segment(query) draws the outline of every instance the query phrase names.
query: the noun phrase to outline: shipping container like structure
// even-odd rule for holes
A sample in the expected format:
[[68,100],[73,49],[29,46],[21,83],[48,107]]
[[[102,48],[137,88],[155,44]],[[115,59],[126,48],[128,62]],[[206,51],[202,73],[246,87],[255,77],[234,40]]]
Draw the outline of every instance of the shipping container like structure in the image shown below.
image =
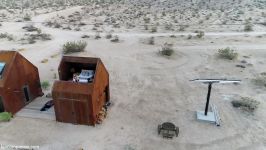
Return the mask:
[[52,95],[54,102],[54,107],[57,121],[61,122],[77,124],[90,125],[95,125],[101,111],[105,105],[110,100],[109,83],[109,76],[108,72],[105,67],[100,58],[82,57],[67,56],[63,56],[58,69],[59,76],[59,80],[55,81],[53,87],[52,91]]
[[0,112],[6,111],[14,114],[36,98],[43,95],[41,87],[39,75],[37,66],[36,67],[18,52],[14,51],[0,51]]

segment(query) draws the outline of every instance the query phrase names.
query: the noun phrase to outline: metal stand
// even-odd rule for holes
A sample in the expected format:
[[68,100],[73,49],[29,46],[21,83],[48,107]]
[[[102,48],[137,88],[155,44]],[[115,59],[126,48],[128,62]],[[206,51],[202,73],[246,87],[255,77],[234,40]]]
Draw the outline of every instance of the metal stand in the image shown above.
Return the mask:
[[238,83],[242,80],[236,80],[218,79],[194,79],[189,81],[199,82],[203,83],[208,84],[208,88],[207,99],[204,113],[203,111],[197,111],[197,118],[198,120],[207,121],[213,123],[214,123],[218,126],[220,126],[220,118],[219,113],[215,105],[211,105],[212,109],[212,111],[210,112],[208,112],[210,98],[212,86],[213,83]]

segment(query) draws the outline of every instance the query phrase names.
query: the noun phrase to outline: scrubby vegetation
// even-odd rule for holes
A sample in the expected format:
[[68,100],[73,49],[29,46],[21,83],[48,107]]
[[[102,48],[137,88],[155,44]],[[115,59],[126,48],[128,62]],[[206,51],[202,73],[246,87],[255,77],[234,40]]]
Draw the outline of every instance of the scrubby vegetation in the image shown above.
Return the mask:
[[119,42],[119,38],[116,34],[110,41],[113,42]]
[[203,31],[198,31],[196,35],[198,38],[203,38],[205,34]]
[[112,34],[111,33],[107,33],[106,35],[106,39],[111,39],[112,38]]
[[245,111],[252,112],[253,112],[257,109],[259,104],[260,104],[259,102],[249,97],[241,97],[240,100],[234,100],[231,102],[233,107],[239,108]]
[[266,89],[266,73],[264,73],[266,72],[262,73],[255,78],[253,79],[252,80],[254,84],[261,87],[265,87]]
[[159,51],[159,55],[160,54],[164,56],[170,56],[174,53],[173,46],[172,44],[165,43],[162,47],[163,48]]
[[148,40],[148,44],[150,45],[154,45],[155,43],[154,37],[150,37]]
[[0,113],[0,122],[6,122],[11,120],[12,116],[12,114],[8,112],[4,112]]
[[31,21],[31,16],[28,14],[26,14],[23,18],[24,21]]
[[14,40],[14,36],[12,34],[4,33],[0,33],[0,39],[6,38],[8,41],[13,41]]
[[248,21],[247,20],[244,26],[244,31],[249,32],[249,31],[253,31],[253,25]]
[[238,53],[236,52],[234,51],[236,50],[230,49],[228,46],[227,48],[221,49],[218,50],[218,56],[221,58],[230,60],[234,60],[238,57]]
[[83,41],[79,41],[75,42],[77,41],[71,41],[73,42],[68,42],[63,45],[63,53],[66,54],[78,52],[80,52],[84,51],[85,47],[86,49],[87,43],[88,42]]
[[49,81],[45,81],[41,82],[41,85],[42,89],[47,90],[49,90],[47,89],[51,86],[50,85]]

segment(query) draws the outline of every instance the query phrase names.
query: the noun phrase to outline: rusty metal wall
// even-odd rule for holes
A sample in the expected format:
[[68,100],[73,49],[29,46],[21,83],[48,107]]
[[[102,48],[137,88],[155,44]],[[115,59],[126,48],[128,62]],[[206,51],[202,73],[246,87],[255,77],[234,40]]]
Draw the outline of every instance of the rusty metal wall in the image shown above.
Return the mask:
[[[12,59],[5,68],[2,81],[3,84],[0,88],[1,93],[0,94],[2,95],[5,109],[5,111],[10,112],[14,114],[24,107],[26,105],[32,101],[37,97],[43,95],[41,87],[40,82],[38,71],[39,70],[21,55],[17,52],[9,52],[10,54],[8,55],[13,55]],[[23,90],[23,86],[28,86],[29,89],[30,99],[27,103],[25,97]],[[0,54],[0,61],[5,60],[1,58],[7,56],[1,56],[1,52]]]
[[70,81],[55,81],[53,87],[52,94],[55,105],[55,109],[56,117],[57,121],[76,124],[95,125],[97,120],[97,116],[99,112],[107,100],[108,98],[108,102],[110,97],[109,92],[105,92],[108,86],[109,91],[109,75],[103,64],[100,59],[96,58],[72,57],[68,56],[67,58],[63,57],[59,67],[60,72],[58,74],[65,74],[61,71],[66,71],[64,68],[64,59],[68,59],[72,62],[87,63],[91,62],[97,64],[95,72],[95,75],[93,83],[83,84],[85,83],[78,83]]

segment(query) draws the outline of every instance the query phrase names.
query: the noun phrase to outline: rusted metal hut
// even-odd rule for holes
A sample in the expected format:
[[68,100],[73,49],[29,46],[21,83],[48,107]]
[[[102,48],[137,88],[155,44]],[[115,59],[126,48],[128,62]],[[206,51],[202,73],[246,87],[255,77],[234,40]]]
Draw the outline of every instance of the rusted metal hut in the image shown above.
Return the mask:
[[83,57],[63,56],[58,69],[59,76],[59,80],[54,82],[52,92],[52,96],[54,101],[54,105],[56,117],[56,121],[77,124],[91,125],[95,125],[98,121],[101,110],[110,99],[109,84],[109,75],[101,59],[97,58]]
[[24,57],[16,51],[0,51],[0,112],[6,111],[14,114],[37,97],[43,95],[42,91],[39,77],[38,68],[36,67]]

